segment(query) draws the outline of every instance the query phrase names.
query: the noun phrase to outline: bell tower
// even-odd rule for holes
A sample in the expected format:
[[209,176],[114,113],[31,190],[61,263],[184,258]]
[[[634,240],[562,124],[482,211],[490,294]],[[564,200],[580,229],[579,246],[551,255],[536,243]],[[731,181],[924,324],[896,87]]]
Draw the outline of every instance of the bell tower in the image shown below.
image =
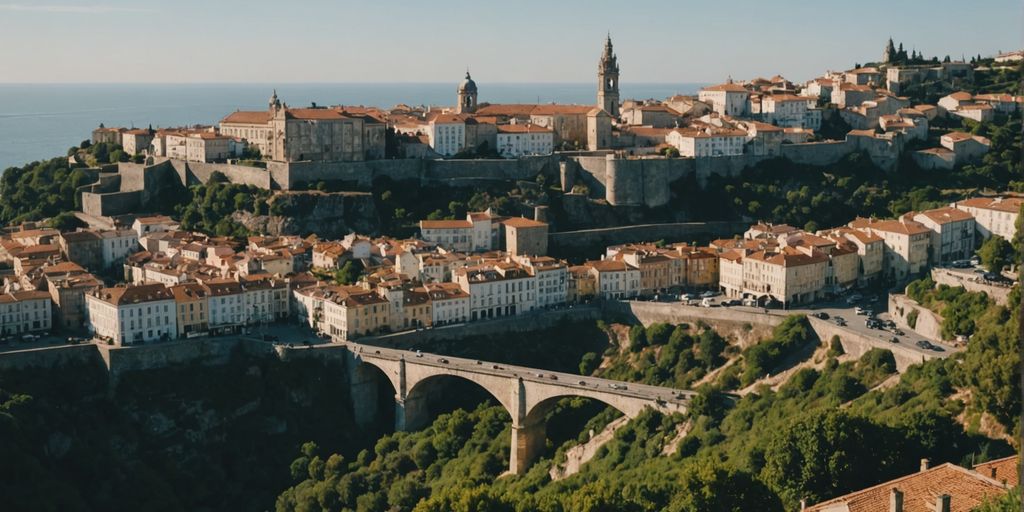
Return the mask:
[[619,114],[619,68],[617,62],[617,58],[613,51],[613,48],[609,33],[604,46],[604,49],[598,64],[598,79],[597,106],[603,109],[610,114],[613,118],[617,118]]
[[457,98],[456,113],[472,113],[476,111],[478,94],[477,86],[471,77],[468,68],[464,79],[459,85],[457,91]]

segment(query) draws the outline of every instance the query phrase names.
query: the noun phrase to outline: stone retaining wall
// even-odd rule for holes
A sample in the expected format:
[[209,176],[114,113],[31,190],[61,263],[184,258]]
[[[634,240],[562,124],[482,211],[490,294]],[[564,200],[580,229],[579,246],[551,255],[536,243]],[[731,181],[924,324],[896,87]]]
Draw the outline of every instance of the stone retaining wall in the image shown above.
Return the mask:
[[896,363],[897,371],[903,373],[910,365],[922,363],[927,359],[938,357],[918,352],[902,344],[892,344],[881,339],[865,335],[840,327],[829,321],[808,317],[809,324],[822,342],[828,343],[832,336],[838,336],[845,352],[857,359],[873,348],[882,348],[892,352]]
[[[888,304],[889,316],[898,327],[912,331],[930,339],[942,340],[942,317],[903,294],[896,294],[890,293]],[[914,327],[910,326],[907,319],[913,310],[918,312]]]
[[[963,287],[968,291],[985,293],[998,304],[1006,307],[1011,289],[1009,286],[998,286],[969,280],[965,274],[955,272],[942,268],[932,268],[930,273],[933,281],[937,284],[945,284],[952,287]],[[979,274],[973,274],[974,277]]]

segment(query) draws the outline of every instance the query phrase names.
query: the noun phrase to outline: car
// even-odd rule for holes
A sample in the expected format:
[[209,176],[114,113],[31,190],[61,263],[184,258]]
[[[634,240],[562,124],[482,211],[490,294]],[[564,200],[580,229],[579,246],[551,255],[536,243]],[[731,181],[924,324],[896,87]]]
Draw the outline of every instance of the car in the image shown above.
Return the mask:
[[853,293],[848,299],[848,300],[859,301],[863,299],[863,296],[859,293]]
[[717,295],[717,293],[713,291],[706,291],[700,294],[701,299],[702,298],[709,298],[713,297]]
[[918,347],[924,349],[931,349],[935,346],[932,343],[926,340],[919,340],[914,344]]
[[868,317],[871,318],[873,318],[875,314],[873,310],[869,309],[865,309],[863,314]]
[[939,352],[944,352],[945,350],[944,348],[938,345],[933,344],[931,348],[931,350]]
[[449,361],[445,358],[440,358],[439,357],[438,362],[445,364],[447,364]]
[[837,323],[844,322],[846,321],[844,317],[840,316],[836,316],[831,318]]
[[693,299],[693,298],[694,297],[689,294],[682,294],[679,299],[683,302],[687,302]]
[[416,351],[416,356],[414,357],[421,358],[423,357],[423,353],[419,350]]
[[557,375],[551,374],[549,374],[548,377],[551,380],[558,380],[558,379]]
[[972,266],[971,262],[968,260],[959,260],[952,262],[951,266],[954,268],[958,268],[962,269],[969,268]]
[[478,360],[477,361],[476,359],[475,364],[480,365],[482,365],[482,361]]
[[825,312],[819,312],[812,315],[818,319],[827,320],[830,318],[829,314]]
[[900,341],[897,337],[893,336],[895,337],[891,337],[888,341],[891,343],[899,343]]
[[710,299],[711,298],[704,298],[701,302],[701,307],[709,308],[712,307],[712,303]]
[[580,380],[576,383],[581,386],[586,386],[586,381],[582,380]]
[[844,327],[848,325],[847,323],[848,322],[843,319],[840,319],[836,321],[836,325],[841,326],[839,327]]
[[897,335],[898,336],[904,336],[905,334],[905,332],[898,328],[894,328],[896,329],[892,329],[893,334]]
[[866,315],[866,310],[863,308],[859,306],[857,306],[854,311],[856,315]]
[[500,365],[494,364],[492,366],[492,369],[497,370],[501,369]]

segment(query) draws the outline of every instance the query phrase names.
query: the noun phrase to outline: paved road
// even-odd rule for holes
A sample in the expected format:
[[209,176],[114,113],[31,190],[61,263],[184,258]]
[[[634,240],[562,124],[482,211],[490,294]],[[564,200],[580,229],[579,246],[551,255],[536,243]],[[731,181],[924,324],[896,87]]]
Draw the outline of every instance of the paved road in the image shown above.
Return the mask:
[[[811,306],[786,310],[774,309],[769,309],[768,314],[780,316],[785,316],[793,314],[813,314],[823,312],[829,315],[829,322],[834,322],[834,318],[838,316],[846,320],[847,325],[839,328],[879,340],[879,347],[884,348],[890,345],[890,341],[895,335],[903,347],[927,356],[943,358],[963,349],[936,339],[931,339],[909,330],[905,330],[905,335],[897,336],[891,332],[886,330],[867,328],[865,315],[856,315],[855,308],[859,306],[874,311],[876,319],[885,320],[890,320],[887,310],[888,300],[886,295],[869,294],[854,304],[848,304],[845,299],[817,303]],[[921,349],[915,345],[920,340],[926,340],[943,350]],[[738,310],[764,313],[764,308],[740,306],[731,306]],[[723,297],[716,297],[720,301]]]
[[356,354],[368,358],[380,358],[392,360],[406,359],[407,364],[412,363],[468,372],[503,376],[511,379],[520,378],[527,381],[540,382],[570,388],[585,389],[650,400],[657,400],[684,405],[697,393],[693,391],[626,382],[526,367],[447,356],[417,351],[407,351],[346,342],[346,346]]

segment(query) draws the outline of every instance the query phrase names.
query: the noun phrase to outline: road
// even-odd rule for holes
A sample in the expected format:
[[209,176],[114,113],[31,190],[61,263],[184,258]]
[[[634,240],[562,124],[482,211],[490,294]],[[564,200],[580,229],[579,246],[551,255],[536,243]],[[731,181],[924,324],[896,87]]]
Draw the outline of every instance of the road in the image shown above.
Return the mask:
[[[890,331],[866,327],[866,316],[856,314],[855,308],[859,306],[873,311],[876,319],[890,320],[887,310],[888,304],[887,295],[868,294],[854,304],[848,304],[845,299],[818,302],[814,305],[784,310],[776,309],[768,309],[768,315],[787,316],[793,314],[813,314],[823,312],[829,315],[829,322],[834,322],[834,318],[838,316],[846,320],[847,325],[839,328],[864,336],[879,339],[879,348],[886,348],[892,345],[890,341],[894,336],[899,339],[900,346],[929,357],[937,357],[944,358],[963,349],[939,340],[928,338],[908,329],[903,336],[897,336]],[[915,344],[920,340],[926,340],[943,350],[922,349]],[[756,313],[764,313],[764,308],[741,306],[731,306],[731,308]],[[715,297],[716,304],[724,297]]]
[[686,405],[691,398],[696,395],[694,391],[612,380],[533,368],[427,353],[384,348],[382,347],[345,342],[346,346],[354,353],[369,358],[379,358],[393,360],[405,359],[409,363],[431,366],[452,370],[503,376],[510,378],[556,385],[568,388],[585,389],[649,400],[655,400]]

